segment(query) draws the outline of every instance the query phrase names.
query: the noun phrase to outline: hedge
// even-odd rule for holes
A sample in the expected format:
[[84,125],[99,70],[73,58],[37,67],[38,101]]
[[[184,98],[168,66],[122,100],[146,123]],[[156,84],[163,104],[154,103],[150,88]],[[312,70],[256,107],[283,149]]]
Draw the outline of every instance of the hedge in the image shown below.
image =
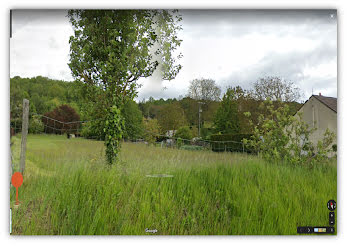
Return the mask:
[[210,140],[212,141],[211,143],[211,147],[212,151],[219,152],[225,151],[236,152],[251,152],[251,150],[245,146],[243,150],[243,140],[244,138],[249,139],[251,138],[252,134],[213,134],[215,135],[211,135]]

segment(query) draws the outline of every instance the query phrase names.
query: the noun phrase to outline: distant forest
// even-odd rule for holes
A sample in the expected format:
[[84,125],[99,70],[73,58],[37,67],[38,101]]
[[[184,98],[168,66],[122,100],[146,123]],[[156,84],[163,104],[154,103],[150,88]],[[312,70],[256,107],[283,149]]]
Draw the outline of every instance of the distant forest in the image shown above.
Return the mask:
[[[250,134],[252,130],[248,119],[244,113],[251,112],[253,122],[261,112],[259,106],[262,100],[258,98],[255,98],[238,86],[233,88],[228,88],[224,96],[213,100],[209,99],[200,100],[190,95],[181,98],[165,99],[155,99],[151,97],[143,100],[137,103],[131,100],[126,103],[122,111],[125,119],[126,130],[133,131],[126,134],[131,138],[143,138],[142,130],[148,122],[154,120],[159,133],[163,134],[170,130],[177,130],[185,127],[190,132],[189,137],[198,137],[198,127],[200,124],[200,137],[204,138],[209,138],[213,134]],[[49,113],[63,105],[67,105],[74,109],[79,116],[81,120],[92,120],[86,108],[88,104],[82,96],[82,84],[78,82],[68,82],[60,80],[53,80],[45,77],[39,76],[32,78],[22,78],[17,76],[10,79],[10,108],[11,126],[16,122],[20,125],[22,112],[22,101],[24,97],[30,101],[30,113],[42,115]],[[294,114],[302,104],[296,102],[288,102],[290,109],[290,113]]]

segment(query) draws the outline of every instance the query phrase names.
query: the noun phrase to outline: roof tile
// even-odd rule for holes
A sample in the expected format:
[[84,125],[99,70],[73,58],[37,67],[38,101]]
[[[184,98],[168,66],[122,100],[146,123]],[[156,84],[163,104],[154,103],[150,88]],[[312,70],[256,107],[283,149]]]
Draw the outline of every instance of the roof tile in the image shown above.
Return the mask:
[[337,98],[321,96],[319,95],[313,95],[314,97],[331,109],[336,112],[337,112]]

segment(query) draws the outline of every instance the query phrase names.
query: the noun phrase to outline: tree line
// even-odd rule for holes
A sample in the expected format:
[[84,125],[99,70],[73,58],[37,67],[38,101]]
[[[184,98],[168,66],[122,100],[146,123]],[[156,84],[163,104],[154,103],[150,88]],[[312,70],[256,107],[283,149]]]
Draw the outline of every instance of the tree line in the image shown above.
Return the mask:
[[[270,78],[261,79],[256,82],[252,90],[244,90],[240,86],[228,87],[221,98],[221,88],[211,79],[201,79],[191,80],[186,97],[163,99],[155,99],[151,97],[138,103],[130,99],[125,102],[121,112],[125,120],[125,129],[124,138],[131,139],[144,138],[147,131],[154,135],[165,134],[170,130],[178,132],[178,136],[185,138],[201,137],[208,140],[212,134],[247,134],[252,133],[252,127],[249,123],[250,119],[257,121],[259,114],[263,113],[259,106],[263,99],[259,98],[261,94],[260,83]],[[11,119],[12,124],[21,120],[21,107],[23,98],[30,99],[30,113],[45,115],[51,118],[64,121],[84,121],[93,120],[85,103],[81,96],[83,88],[82,84],[78,82],[68,82],[50,79],[39,76],[32,78],[25,78],[15,77],[10,79],[10,97]],[[87,137],[97,136],[103,140],[103,134],[97,131],[94,123],[87,123],[82,126],[82,134]],[[65,128],[59,124],[44,118],[43,123],[50,126],[46,133],[57,132],[52,128]],[[290,114],[294,114],[300,106],[299,102],[291,101],[285,101],[291,107]],[[39,121],[31,115],[31,121],[37,123],[32,125],[32,131],[40,132],[43,128],[37,127]],[[285,82],[279,78],[280,87],[284,86]],[[252,117],[248,118],[243,113],[250,112]],[[282,95],[287,97],[288,88]],[[76,125],[71,129],[77,129],[81,126]],[[253,90],[256,86],[260,90]],[[270,97],[275,96],[270,93]]]

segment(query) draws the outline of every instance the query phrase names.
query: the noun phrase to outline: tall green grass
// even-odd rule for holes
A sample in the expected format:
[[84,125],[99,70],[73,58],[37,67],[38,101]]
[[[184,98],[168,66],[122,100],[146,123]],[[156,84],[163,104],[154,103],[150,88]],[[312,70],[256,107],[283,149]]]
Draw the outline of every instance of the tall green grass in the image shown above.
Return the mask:
[[[153,235],[144,229],[157,230],[155,234],[178,235],[196,234],[201,235],[291,234],[296,234],[296,226],[328,226],[328,216],[327,201],[337,197],[337,175],[336,164],[323,164],[313,169],[283,165],[269,164],[253,156],[229,153],[217,153],[206,151],[193,151],[152,147],[141,144],[123,143],[119,165],[109,166],[105,164],[103,142],[81,139],[67,139],[63,136],[29,135],[27,146],[27,159],[23,185],[19,190],[20,208],[12,210],[12,234],[37,235],[46,234],[63,235],[82,234]],[[20,137],[16,136],[12,147],[15,163],[19,162]],[[172,177],[145,177],[150,174],[168,174]],[[15,189],[11,188],[11,208],[15,199]]]

